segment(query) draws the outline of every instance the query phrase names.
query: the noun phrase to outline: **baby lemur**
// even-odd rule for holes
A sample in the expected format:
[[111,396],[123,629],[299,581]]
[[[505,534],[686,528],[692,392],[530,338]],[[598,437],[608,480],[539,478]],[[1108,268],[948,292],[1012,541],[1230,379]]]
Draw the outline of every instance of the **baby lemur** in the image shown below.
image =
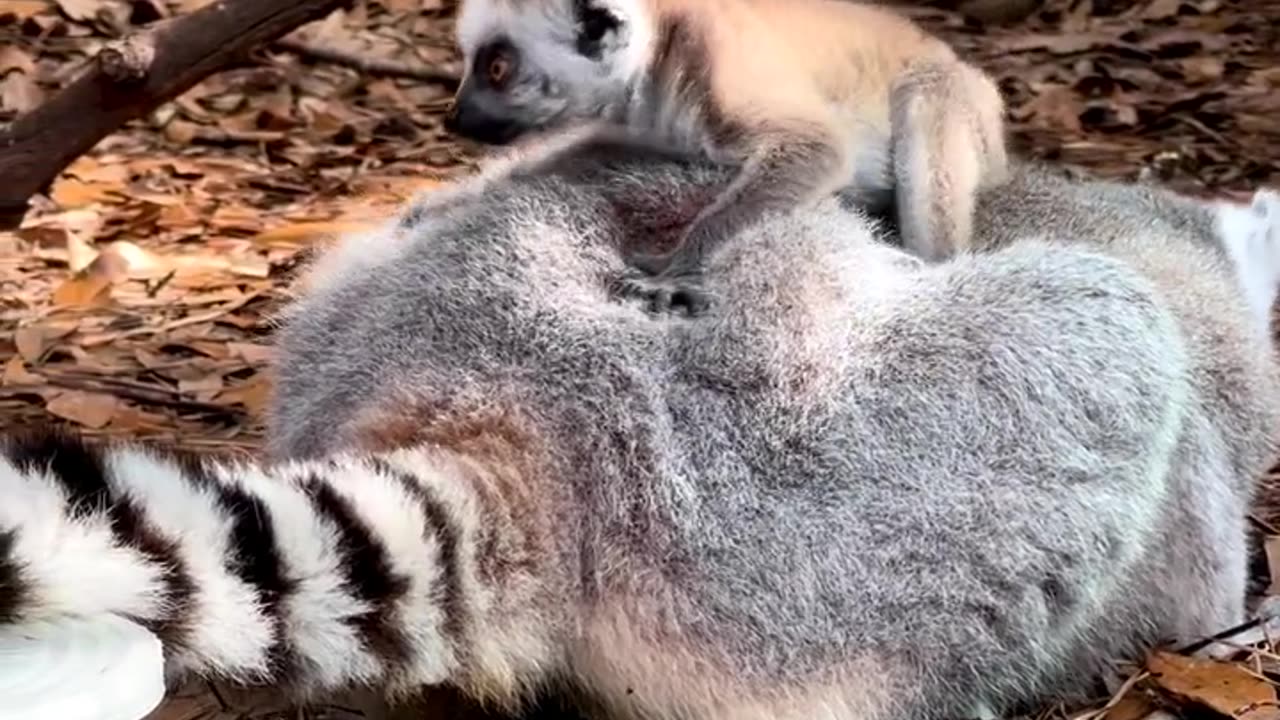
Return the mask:
[[1244,615],[1245,515],[1256,477],[1276,460],[1277,383],[1266,313],[1280,285],[1280,198],[1259,192],[1252,206],[1216,206],[1117,183],[1071,181],[1019,166],[1005,187],[978,196],[973,239],[987,250],[931,265],[883,241],[875,224],[834,198],[765,219],[711,259],[705,282],[717,301],[703,316],[675,324],[611,297],[607,287],[626,266],[615,246],[639,221],[659,222],[666,209],[732,182],[737,169],[589,139],[550,164],[517,165],[427,197],[367,241],[352,237],[323,257],[283,321],[270,430],[273,463],[202,462],[127,445],[94,450],[48,435],[0,451],[0,627],[74,614],[119,613],[146,625],[162,639],[172,669],[322,690],[360,684],[403,691],[438,682],[513,705],[544,683],[568,683],[615,718],[730,720],[932,720],[967,718],[1082,691],[1113,658],[1133,657],[1161,640],[1189,641],[1235,625]]
[[741,173],[684,228],[672,253],[640,253],[631,259],[641,270],[675,279],[696,274],[710,251],[767,214],[811,202],[844,187],[858,191],[867,207],[895,207],[904,247],[926,259],[937,259],[968,246],[975,190],[998,183],[1007,174],[1002,98],[992,79],[960,58],[947,44],[891,10],[845,0],[463,0],[457,25],[458,42],[466,58],[466,72],[446,124],[456,133],[490,143],[507,143],[533,130],[584,120],[603,120],[739,167]]

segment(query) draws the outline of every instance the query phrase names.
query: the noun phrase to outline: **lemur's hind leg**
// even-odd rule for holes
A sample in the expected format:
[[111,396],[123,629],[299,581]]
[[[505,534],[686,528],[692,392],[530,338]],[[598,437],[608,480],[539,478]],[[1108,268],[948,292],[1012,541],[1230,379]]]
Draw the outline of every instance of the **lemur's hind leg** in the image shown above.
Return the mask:
[[1249,205],[1222,203],[1217,210],[1217,233],[1224,249],[1231,259],[1258,332],[1265,337],[1270,336],[1272,308],[1280,287],[1280,190],[1262,189],[1255,192]]
[[978,190],[1003,182],[1009,175],[1004,133],[1004,104],[997,85],[978,68],[958,60],[921,63],[910,68],[893,83],[890,99],[890,120],[897,219],[904,247],[927,261],[941,260],[970,246],[975,201]]

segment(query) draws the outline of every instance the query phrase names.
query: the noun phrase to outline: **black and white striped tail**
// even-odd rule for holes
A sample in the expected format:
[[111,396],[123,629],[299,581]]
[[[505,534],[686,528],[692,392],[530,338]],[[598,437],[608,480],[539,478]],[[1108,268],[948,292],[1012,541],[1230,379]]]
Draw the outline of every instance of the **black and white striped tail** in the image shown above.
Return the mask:
[[268,467],[212,462],[130,446],[91,447],[66,434],[47,432],[4,440],[0,454],[0,626],[70,615],[113,613],[138,621],[161,639],[173,669],[246,681],[273,681],[313,690],[362,685],[396,688],[450,680],[463,662],[471,624],[466,528],[477,514],[470,497],[434,465],[431,451],[407,451],[368,458],[346,457]]

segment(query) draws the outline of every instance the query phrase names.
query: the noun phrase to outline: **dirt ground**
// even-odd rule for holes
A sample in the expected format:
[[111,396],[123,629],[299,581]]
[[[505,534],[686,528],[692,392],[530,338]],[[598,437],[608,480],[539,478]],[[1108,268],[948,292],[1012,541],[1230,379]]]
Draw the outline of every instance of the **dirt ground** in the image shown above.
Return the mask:
[[[440,125],[459,67],[452,43],[453,3],[445,0],[363,0],[264,49],[103,141],[62,175],[17,232],[0,233],[0,429],[53,421],[96,437],[143,438],[205,452],[253,453],[261,442],[273,313],[280,307],[299,261],[334,234],[379,217],[411,194],[472,169],[478,149],[452,141]],[[1276,0],[1047,0],[1037,12],[1004,24],[983,23],[948,9],[898,3],[998,77],[1009,103],[1014,150],[1111,177],[1155,180],[1195,194],[1244,196],[1259,185],[1280,182],[1280,1]],[[100,45],[135,26],[196,8],[209,0],[0,0],[0,123],[34,106],[70,79]],[[154,720],[360,716],[363,711],[335,706],[293,709],[269,691],[248,693],[198,684],[178,690]],[[1258,525],[1272,535],[1280,521],[1271,492],[1257,512]],[[1270,671],[1254,653],[1248,671],[1263,677]],[[1259,583],[1268,583],[1265,555],[1259,564]],[[991,6],[996,0],[969,0],[968,8]],[[1056,707],[1042,717],[1066,717],[1069,710]]]

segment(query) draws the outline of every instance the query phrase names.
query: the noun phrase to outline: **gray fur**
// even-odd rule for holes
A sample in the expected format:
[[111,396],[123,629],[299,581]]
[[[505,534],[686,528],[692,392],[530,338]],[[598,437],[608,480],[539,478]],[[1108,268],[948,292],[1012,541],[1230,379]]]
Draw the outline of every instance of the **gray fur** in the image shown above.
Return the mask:
[[[981,196],[973,227],[981,251],[929,266],[882,242],[878,226],[833,201],[767,218],[710,258],[705,287],[719,302],[699,319],[653,317],[609,293],[626,268],[617,248],[688,201],[722,188],[735,171],[634,150],[594,147],[587,153],[429,198],[376,241],[386,244],[360,263],[331,261],[289,315],[283,332],[270,438],[275,456],[305,458],[360,446],[359,429],[388,408],[404,407],[423,430],[516,409],[548,452],[547,471],[527,482],[540,511],[562,519],[553,532],[563,604],[543,620],[556,626],[565,659],[557,674],[602,696],[608,708],[675,717],[819,717],[947,718],[1085,691],[1108,663],[1164,640],[1190,640],[1238,623],[1244,611],[1245,515],[1256,478],[1276,459],[1276,369],[1269,345],[1256,335],[1233,269],[1214,236],[1211,208],[1157,190],[1063,179],[1037,167],[1018,167],[1008,184]],[[665,651],[656,670],[634,648],[599,630],[609,619]]]

